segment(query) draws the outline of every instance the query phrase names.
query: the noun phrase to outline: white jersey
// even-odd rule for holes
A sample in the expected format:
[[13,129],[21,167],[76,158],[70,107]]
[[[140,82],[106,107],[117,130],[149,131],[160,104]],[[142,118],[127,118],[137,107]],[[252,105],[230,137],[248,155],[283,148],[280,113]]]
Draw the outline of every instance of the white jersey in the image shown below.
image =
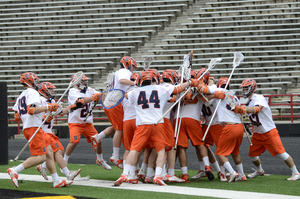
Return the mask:
[[[93,102],[89,102],[91,103],[85,104],[83,108],[79,108],[70,113],[69,112],[68,123],[75,123],[82,124],[89,123],[93,123],[93,117],[92,113],[87,119],[85,123],[84,120],[89,112],[92,108]],[[82,91],[77,88],[74,88],[70,89],[68,96],[68,102],[69,106],[70,106],[75,103],[78,98],[83,97],[81,98],[87,97],[91,97],[93,94],[100,93],[95,90],[89,87],[88,88],[86,91]]]
[[[179,118],[181,116],[183,118],[189,118],[196,119],[194,120],[200,121],[201,117],[201,112],[203,104],[198,99],[197,103],[193,104],[180,105],[184,107],[182,109],[180,108],[182,111],[183,112],[179,114]],[[176,108],[175,113],[175,118],[177,118],[177,114],[178,108]]]
[[[240,114],[235,113],[231,108],[227,99],[226,98],[223,100],[221,100],[220,104],[217,110],[217,117],[219,122],[222,123],[229,123],[227,122],[236,123],[242,123]],[[236,104],[240,105],[239,99],[234,95],[236,102]],[[224,89],[220,88],[216,89],[219,90],[223,90],[224,92]]]
[[28,88],[24,90],[17,99],[16,102],[13,107],[13,110],[18,112],[23,123],[23,129],[34,127],[38,127],[41,125],[42,121],[42,114],[37,114],[31,115],[27,113],[27,106],[30,104],[34,104],[37,106],[41,106],[41,102],[39,93],[34,89],[32,88]]
[[129,89],[130,85],[125,85],[118,82],[122,79],[125,79],[130,80],[130,78],[132,74],[133,73],[129,70],[125,69],[119,69],[115,74],[114,78],[113,83],[111,86],[111,88],[119,89],[125,91],[127,91]]
[[212,117],[212,116],[215,111],[217,104],[219,100],[220,99],[216,99],[214,98],[210,100],[210,101],[212,105],[213,106],[207,106],[203,105],[202,110],[203,115],[205,118],[205,124],[208,125],[209,125],[209,124],[212,118],[211,126],[212,125],[220,124],[218,120],[217,112],[214,117],[213,119]]
[[[173,89],[173,91],[175,86],[171,84],[163,82],[163,83],[160,84],[160,86],[164,87],[168,87],[165,89],[170,90],[168,89],[172,87]],[[167,102],[165,107],[163,111],[163,115],[173,104],[174,103]],[[164,118],[169,119],[170,119],[171,113],[171,111],[169,111],[164,117]]]
[[[45,122],[42,128],[44,132],[48,133],[52,133],[53,135],[52,128],[54,124],[54,120],[52,119],[50,123],[47,123]],[[49,103],[55,103],[55,100],[54,99],[50,100],[52,101],[48,100],[42,96],[40,96],[42,106],[46,106]],[[42,115],[48,115],[48,113],[44,112],[43,111]]]
[[[162,117],[163,113],[163,111],[167,102],[170,98],[170,94],[173,92],[174,88],[170,87],[164,87],[157,85],[150,85],[146,86],[140,87],[137,88],[132,91],[128,92],[127,96],[131,103],[134,104],[136,113],[136,126],[140,125],[149,124],[154,124]],[[159,123],[163,123],[163,119],[159,121]]]
[[[135,109],[134,104],[130,103],[131,102],[127,99],[125,97],[122,102],[123,109],[124,113],[123,121],[135,119],[136,117],[136,113]],[[135,84],[134,86],[129,87],[129,90],[132,90],[136,88]]]
[[266,100],[263,95],[255,94],[253,94],[253,95],[246,105],[246,107],[253,107],[257,105],[261,105],[263,107],[261,111],[260,112],[255,114],[249,113],[249,117],[254,127],[254,133],[257,133],[262,134],[267,132],[275,128],[276,128],[275,124],[272,118],[272,113],[270,108]]

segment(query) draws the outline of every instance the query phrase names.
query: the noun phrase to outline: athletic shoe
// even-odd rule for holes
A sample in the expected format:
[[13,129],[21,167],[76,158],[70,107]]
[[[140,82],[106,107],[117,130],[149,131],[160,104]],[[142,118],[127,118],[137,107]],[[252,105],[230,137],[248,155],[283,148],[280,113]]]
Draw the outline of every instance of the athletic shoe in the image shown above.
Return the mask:
[[163,177],[162,176],[163,181],[166,181],[164,182],[169,181],[167,180],[171,177],[166,173],[162,175]]
[[292,176],[293,177],[286,179],[290,181],[299,180],[300,178],[300,174],[299,173],[297,174],[292,174]]
[[90,137],[92,148],[94,151],[95,153],[97,150],[97,148],[99,144],[97,140],[96,139],[97,134],[95,134],[95,135]]
[[98,166],[102,166],[102,167],[107,170],[111,170],[111,167],[107,164],[105,160],[103,158],[100,162],[97,157],[96,162],[96,163]]
[[138,179],[140,179],[144,184],[145,180],[145,174],[143,174],[142,172],[137,175]]
[[191,179],[195,180],[203,177],[207,177],[206,173],[202,170],[199,170],[197,174],[191,178]]
[[127,181],[129,183],[134,184],[138,184],[139,181],[137,176],[135,175],[129,175]]
[[9,168],[7,171],[9,175],[11,178],[11,180],[15,187],[18,188],[19,187],[18,182],[18,176],[17,172],[15,172],[14,168]]
[[256,169],[254,172],[246,176],[249,178],[254,178],[258,176],[264,176],[265,175],[265,171],[263,169],[262,172],[258,172]]
[[153,179],[153,183],[156,184],[160,185],[161,186],[167,186],[164,182],[162,178],[163,177],[155,176]]
[[166,181],[169,182],[173,182],[182,183],[186,181],[178,177],[174,174],[173,176],[169,176],[168,180]]
[[213,174],[210,166],[205,166],[205,172],[207,176],[210,181],[213,180],[214,180],[215,176],[214,178],[214,174]]
[[77,175],[79,175],[79,174],[81,171],[81,169],[79,169],[75,171],[70,171],[69,176],[68,178],[67,176],[67,180],[74,180]]
[[120,186],[123,182],[127,182],[127,175],[125,174],[121,174],[120,178],[114,182],[114,186]]
[[247,177],[244,175],[240,176],[240,175],[234,180],[237,181],[247,181]]
[[44,178],[46,180],[48,180],[47,173],[47,168],[44,168],[40,165],[39,164],[36,168],[41,174]]
[[237,172],[235,171],[234,170],[233,174],[230,175],[228,183],[229,182],[230,184],[230,182],[234,182],[237,180],[235,179],[239,177],[239,176]]
[[153,177],[146,176],[144,182],[147,183],[152,183],[153,181]]
[[228,180],[226,176],[226,175],[221,173],[220,176],[220,181],[224,182]]
[[185,180],[183,181],[187,183],[190,182],[189,177],[187,174],[181,174],[183,175],[179,178],[181,179]]
[[122,162],[123,164],[123,159],[118,158],[120,157],[114,157],[113,155],[110,159],[110,163],[111,162],[117,166],[119,168],[123,170],[123,165]]
[[53,182],[53,186],[54,188],[58,188],[65,187],[72,184],[74,182],[72,181],[64,180],[58,179],[58,180]]

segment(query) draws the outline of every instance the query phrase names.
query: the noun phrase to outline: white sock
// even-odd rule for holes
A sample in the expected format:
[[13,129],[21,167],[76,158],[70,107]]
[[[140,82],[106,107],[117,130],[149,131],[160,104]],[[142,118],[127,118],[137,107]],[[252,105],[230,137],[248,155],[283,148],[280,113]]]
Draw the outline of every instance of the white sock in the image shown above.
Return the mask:
[[68,168],[66,167],[62,169],[62,172],[66,175],[64,176],[69,177],[70,172]]
[[131,166],[130,169],[129,173],[131,176],[135,176],[135,172],[136,168],[135,166]]
[[224,166],[228,171],[231,175],[234,171],[230,163],[229,162],[225,162],[224,165]]
[[188,175],[186,174],[188,174],[187,169],[187,167],[181,167],[182,174]]
[[291,169],[293,174],[299,174],[298,170],[297,169],[295,164],[294,166],[289,169]]
[[148,167],[147,172],[147,176],[149,177],[153,177],[154,176],[154,172],[153,168]]
[[126,164],[126,160],[123,160],[123,165]]
[[174,169],[168,169],[168,172],[169,176],[173,177],[171,176],[175,175]]
[[214,162],[216,163],[212,163],[213,166],[217,172],[220,172],[220,167],[218,161]]
[[236,164],[237,170],[239,175],[242,176],[244,175],[243,166],[242,162],[241,164],[237,165]]
[[156,167],[155,172],[155,176],[159,176],[160,178],[162,175],[162,171],[164,170],[160,167]]
[[148,165],[144,163],[142,163],[141,170],[145,175],[146,170]]
[[206,156],[202,158],[203,162],[204,162],[205,166],[210,166],[209,161],[209,160],[208,156]]
[[203,161],[201,161],[199,162],[200,166],[200,171],[203,170],[201,171],[205,171],[205,165]]
[[58,181],[59,178],[57,173],[53,173],[55,174],[51,174],[51,176],[53,180],[53,182]]
[[21,164],[19,165],[14,168],[15,172],[17,172],[17,174],[18,174],[24,170],[26,169],[24,168],[23,164]]
[[261,163],[260,165],[256,167],[258,172],[262,172],[262,168]]
[[46,162],[44,162],[41,166],[42,168],[46,168],[47,170]]
[[106,137],[103,131],[97,135],[96,138],[99,143],[99,140],[101,140]]
[[162,174],[165,174],[163,175],[167,174],[166,164],[164,164],[162,172]]
[[67,164],[70,156],[67,156],[65,153],[64,155],[64,159],[66,163]]
[[117,158],[119,157],[120,148],[113,147],[113,156]]
[[97,159],[100,161],[104,160],[103,159],[103,154],[102,153],[100,154],[95,154],[97,155]]
[[127,175],[129,174],[131,166],[130,164],[124,164],[124,166],[123,173]]
[[220,170],[222,174],[225,174],[225,167],[224,166],[220,166]]

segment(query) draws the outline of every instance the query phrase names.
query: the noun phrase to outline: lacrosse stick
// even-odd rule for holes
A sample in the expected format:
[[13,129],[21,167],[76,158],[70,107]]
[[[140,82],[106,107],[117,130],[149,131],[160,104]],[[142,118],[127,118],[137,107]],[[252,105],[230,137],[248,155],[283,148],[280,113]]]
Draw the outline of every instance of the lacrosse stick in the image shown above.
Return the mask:
[[153,57],[146,57],[143,61],[143,68],[146,72],[150,67],[150,66],[154,59]]
[[[180,68],[179,71],[181,74],[181,79],[180,83],[183,83],[183,79],[184,77],[187,81],[188,80],[190,79],[190,75],[192,64],[193,52],[192,50],[189,54],[184,56],[183,64]],[[182,110],[183,108],[180,109],[180,102],[178,105],[177,112],[177,116],[175,125],[174,138],[178,139],[176,138],[178,137],[177,135],[179,131],[178,128],[178,123],[179,113],[181,118]],[[184,105],[185,104],[181,105],[184,106]],[[181,119],[179,120],[181,121]]]
[[[240,64],[244,59],[244,55],[240,52],[235,52],[234,55],[233,64],[233,68],[231,73],[225,86],[226,89],[228,85],[228,83],[229,83],[235,69],[235,68],[239,66]],[[220,98],[218,102],[215,110],[210,121],[205,133],[202,139],[202,141],[203,143],[206,137],[212,122],[215,115],[220,104],[221,100]]]
[[[75,73],[68,87],[62,95],[57,102],[58,105],[59,103],[62,99],[69,89],[77,84],[79,84],[83,78],[83,73],[82,71]],[[50,115],[54,115],[56,112],[52,114],[51,112],[50,112],[35,132],[28,141],[19,153],[14,160],[18,160],[20,155],[22,154],[25,149],[29,144],[32,140],[43,125]]]
[[100,99],[100,103],[101,103],[104,109],[110,109],[115,107],[121,103],[125,96],[125,92],[123,90],[117,89],[111,89],[104,91],[101,95]]
[[84,120],[85,123],[88,118],[92,113],[92,112],[96,106],[97,105],[97,101],[95,102],[94,103],[94,104],[92,108],[88,113]]
[[[190,91],[191,87],[189,87],[185,93],[178,98],[172,105],[163,115],[155,124],[156,125],[159,121],[163,119],[166,114],[172,110],[174,106],[176,106],[177,103],[180,102],[183,97]],[[210,65],[209,63],[207,70],[206,68],[206,71],[212,70],[210,69],[214,68],[215,64]],[[206,74],[204,73],[197,79],[199,80]],[[216,59],[220,59],[222,58],[218,58]]]

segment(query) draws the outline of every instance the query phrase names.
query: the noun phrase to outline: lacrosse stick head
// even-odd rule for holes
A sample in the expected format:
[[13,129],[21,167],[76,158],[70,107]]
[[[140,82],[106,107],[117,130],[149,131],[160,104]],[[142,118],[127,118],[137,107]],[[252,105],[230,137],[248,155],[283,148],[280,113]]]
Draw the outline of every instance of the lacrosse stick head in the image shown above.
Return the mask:
[[223,88],[229,90],[230,88],[230,83],[228,77],[222,77],[218,79],[217,83],[217,87],[219,88]]
[[84,75],[82,71],[81,71],[79,72],[78,72],[75,74],[71,76],[71,82],[70,82],[72,86],[76,86],[78,89],[83,90],[87,89],[88,85],[88,78]]
[[208,84],[208,83],[210,76],[210,72],[205,68],[201,68],[201,69],[197,71],[196,75],[196,79],[201,80],[206,84]]
[[233,67],[235,68],[240,65],[240,63],[244,61],[244,55],[240,52],[235,52],[234,55],[233,63]]
[[131,71],[135,71],[133,70],[137,69],[137,64],[135,60],[136,59],[131,58],[133,57],[128,56],[124,56],[120,61],[120,63],[121,67],[125,67],[123,68],[127,69]]
[[35,89],[36,90],[38,90],[39,78],[37,77],[35,73],[29,72],[25,72],[27,73],[23,73],[20,77],[20,83],[24,85],[28,86]]
[[212,67],[213,69],[215,65],[222,61],[222,58],[214,58],[212,59],[211,59],[210,63],[208,65],[208,70],[212,69]]
[[143,61],[143,68],[146,72],[150,67],[150,66],[154,59],[153,57],[146,57]]
[[52,83],[48,82],[43,82],[39,84],[38,87],[38,92],[47,99],[55,99],[55,93],[54,89],[56,88]]
[[126,93],[122,90],[118,89],[110,89],[103,92],[100,98],[100,102],[102,105],[104,109],[110,109],[115,107],[121,103],[124,98],[125,94]]
[[257,84],[255,80],[251,79],[245,79],[242,83],[240,87],[242,88],[243,97],[246,98],[250,97],[256,90],[257,88]]

